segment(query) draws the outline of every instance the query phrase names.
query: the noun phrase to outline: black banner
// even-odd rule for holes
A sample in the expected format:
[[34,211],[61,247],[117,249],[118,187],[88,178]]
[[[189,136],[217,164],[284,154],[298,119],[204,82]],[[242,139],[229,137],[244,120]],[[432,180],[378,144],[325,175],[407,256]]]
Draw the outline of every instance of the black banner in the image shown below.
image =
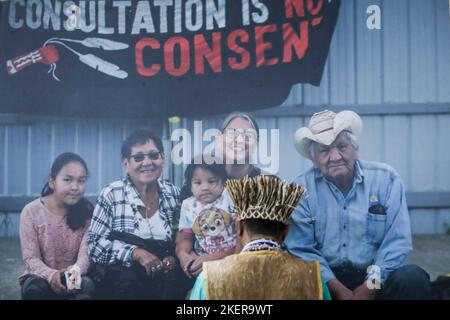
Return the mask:
[[283,103],[294,83],[308,83],[319,86],[339,10],[340,0],[164,0],[142,1],[120,0],[76,1],[54,0],[0,0],[0,112],[53,115],[101,117],[182,116],[224,113],[234,110],[249,110],[275,106]]

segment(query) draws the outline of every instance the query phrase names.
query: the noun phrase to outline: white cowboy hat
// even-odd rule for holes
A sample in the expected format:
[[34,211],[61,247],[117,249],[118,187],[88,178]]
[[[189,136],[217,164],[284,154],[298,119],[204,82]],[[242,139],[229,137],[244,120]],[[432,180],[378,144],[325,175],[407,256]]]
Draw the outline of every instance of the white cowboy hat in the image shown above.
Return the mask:
[[297,130],[294,137],[294,143],[297,150],[300,154],[306,158],[311,159],[309,148],[313,141],[326,145],[332,144],[341,131],[351,131],[358,139],[362,130],[362,121],[358,114],[352,111],[346,110],[337,113],[327,110],[315,114],[310,118],[309,127],[303,127]]

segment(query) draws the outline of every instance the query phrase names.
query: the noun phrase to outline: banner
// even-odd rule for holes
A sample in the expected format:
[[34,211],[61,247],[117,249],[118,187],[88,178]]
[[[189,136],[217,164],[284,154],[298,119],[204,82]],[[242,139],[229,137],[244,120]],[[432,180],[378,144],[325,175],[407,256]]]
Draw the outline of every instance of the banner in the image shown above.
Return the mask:
[[319,86],[340,6],[340,0],[159,0],[147,1],[113,0],[83,1],[45,0],[0,0],[0,112],[49,115],[98,117],[188,116],[224,113],[234,110],[250,110],[277,106],[286,99],[293,83],[308,83]]

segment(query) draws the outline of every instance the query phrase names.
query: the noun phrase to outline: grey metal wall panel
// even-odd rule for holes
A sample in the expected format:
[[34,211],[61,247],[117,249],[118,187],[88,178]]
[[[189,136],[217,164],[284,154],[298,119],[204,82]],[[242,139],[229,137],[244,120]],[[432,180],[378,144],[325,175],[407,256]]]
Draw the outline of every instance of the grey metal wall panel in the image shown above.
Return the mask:
[[119,179],[123,176],[122,172],[121,149],[121,143],[123,139],[123,123],[118,120],[114,121],[111,121],[100,123],[100,141],[99,146],[100,150],[99,155],[100,171],[99,184],[100,182],[99,189],[104,187],[113,181]]
[[435,187],[435,190],[441,191],[450,190],[450,171],[449,167],[450,163],[450,115],[440,115],[437,120],[437,131],[438,129],[436,144],[436,151],[434,159],[437,175],[437,179]]
[[306,160],[298,154],[294,147],[293,138],[295,133],[298,128],[304,124],[304,119],[300,117],[293,118],[282,118],[278,119],[280,126],[279,125],[280,135],[280,167],[278,172],[278,176],[283,179],[290,181],[302,172],[306,167],[310,165],[310,161]]
[[356,101],[356,57],[355,18],[355,1],[343,1],[337,24],[330,49],[329,60],[330,75],[324,74],[324,77],[329,77],[330,97],[330,104],[354,104]]
[[198,116],[197,121],[202,121],[203,123],[203,127],[206,129],[215,128],[220,129],[220,128],[222,124],[225,119],[225,117],[210,117],[205,120],[203,120],[200,116],[199,118]]
[[384,118],[384,134],[385,138],[384,149],[384,161],[396,169],[396,170],[402,178],[406,189],[409,185],[409,167],[411,159],[410,160],[409,153],[411,140],[410,131],[410,118],[407,116],[390,116]]
[[384,45],[383,59],[384,63],[383,67],[384,77],[383,87],[384,93],[384,101],[390,103],[399,103],[409,101],[409,41],[407,36],[408,32],[408,10],[406,10],[409,0],[396,0],[392,1],[383,1],[383,14],[382,18],[383,32],[383,47]]
[[[321,86],[318,88],[307,85],[295,86],[283,105],[295,104],[316,105],[326,104],[339,105],[391,103],[450,102],[450,59],[449,4],[447,0],[397,0],[393,1],[369,0],[344,0],[342,4],[327,63],[323,76]],[[366,10],[369,5],[380,5],[382,17],[382,30],[369,30],[366,26],[367,15]]]
[[[125,120],[124,122],[124,126],[123,139],[124,139],[130,134],[134,131],[138,129],[144,128],[148,128],[152,129],[150,125],[150,124],[149,120],[143,119],[139,119],[141,120]],[[154,131],[157,132],[157,130]]]
[[289,106],[293,105],[300,104],[303,102],[303,92],[302,85],[300,84],[296,84],[292,86],[291,89],[290,93],[286,99],[281,105],[282,106]]
[[411,163],[409,191],[431,191],[435,189],[436,174],[437,174],[434,160],[436,156],[436,128],[437,122],[435,116],[426,116],[416,116],[411,119],[411,127],[410,136],[412,141],[409,158]]
[[450,43],[449,10],[449,4],[446,0],[437,1],[435,17],[436,16],[437,52],[437,58],[436,62],[437,66],[437,76],[438,102],[445,102],[450,101]]
[[330,103],[329,90],[330,83],[329,76],[329,68],[330,64],[328,60],[325,65],[324,72],[323,70],[324,75],[322,79],[320,87],[315,87],[311,85],[307,84],[303,85],[303,103],[310,105],[317,105],[328,104]]
[[0,175],[1,179],[0,194],[11,195],[29,195],[38,196],[50,172],[51,165],[56,156],[64,152],[76,152],[85,159],[90,173],[86,193],[90,195],[98,194],[100,189],[114,180],[121,178],[123,174],[121,162],[120,149],[124,136],[139,127],[153,127],[156,133],[160,134],[163,123],[158,124],[154,121],[144,120],[122,120],[50,119],[46,120],[36,120],[24,121],[22,125],[6,125],[0,126],[0,148],[1,152],[0,163]]
[[436,1],[408,0],[409,10],[409,23],[408,34],[410,41],[410,46],[408,50],[411,56],[410,66],[411,70],[410,78],[411,92],[411,102],[422,102],[437,101],[437,89],[436,76],[437,72],[436,57],[436,24],[435,5]]
[[447,235],[450,231],[450,209],[438,209],[436,215],[437,215],[436,219],[437,223],[436,230],[430,233],[436,233],[443,234],[447,233]]
[[77,152],[75,144],[77,139],[76,132],[77,132],[76,123],[73,121],[69,121],[65,121],[57,122],[53,124],[53,138],[54,142],[52,146],[53,150],[51,154],[52,161],[60,154],[64,152]]
[[52,135],[52,125],[45,123],[40,123],[38,124],[33,124],[30,128],[31,132],[30,139],[30,155],[29,159],[30,165],[30,188],[27,194],[38,195],[46,181],[50,173],[51,164],[53,160],[51,157]]
[[383,33],[383,29],[379,30],[375,29],[371,30],[367,28],[366,23],[368,15],[365,13],[369,5],[376,5],[380,6],[380,0],[357,0],[355,10],[356,14],[355,17],[356,21],[355,25],[356,31],[356,81],[358,89],[357,92],[357,103],[362,104],[374,104],[381,103],[382,99],[382,88],[383,84],[382,69],[382,45],[381,36]]
[[87,184],[86,191],[89,194],[98,192],[101,184],[99,180],[100,167],[99,160],[99,126],[97,121],[90,120],[86,120],[81,122],[77,123],[77,143],[76,148],[80,156],[86,161],[88,168],[91,173]]
[[362,135],[360,139],[360,157],[363,159],[369,159],[372,161],[383,161],[384,157],[384,145],[385,141],[384,136],[384,121],[383,117],[377,116],[362,116],[363,126]]
[[0,213],[0,237],[15,237],[19,236],[19,232],[20,216],[18,213]]
[[410,211],[411,229],[413,234],[429,234],[436,233],[437,217],[436,210],[422,209],[415,209]]
[[28,134],[28,127],[20,125],[16,126],[7,126],[7,149],[5,150],[7,157],[7,181],[8,181],[6,193],[10,195],[23,195],[27,194],[27,186],[29,182],[29,178],[28,173],[29,173]]
[[6,192],[7,177],[6,158],[7,157],[6,146],[7,142],[6,141],[6,134],[5,136],[6,127],[4,126],[0,126],[0,194],[5,194]]

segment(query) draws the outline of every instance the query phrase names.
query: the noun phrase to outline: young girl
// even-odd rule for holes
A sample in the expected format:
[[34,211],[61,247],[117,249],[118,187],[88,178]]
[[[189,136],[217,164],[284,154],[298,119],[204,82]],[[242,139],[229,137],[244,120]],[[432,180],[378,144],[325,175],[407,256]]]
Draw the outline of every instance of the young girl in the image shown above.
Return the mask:
[[[89,262],[87,246],[87,237],[93,206],[83,198],[88,171],[85,161],[78,155],[73,153],[63,153],[57,157],[52,165],[51,174],[41,193],[41,197],[26,205],[22,211],[20,219],[20,237],[23,259],[26,266],[26,271],[19,279],[22,289],[22,299],[64,299],[68,298],[83,299],[92,298],[94,287],[92,280],[85,276],[89,266]],[[65,283],[66,273],[73,273],[71,278],[81,272],[81,289],[68,289]]]
[[182,204],[180,214],[179,232],[177,236],[176,253],[185,274],[191,279],[196,277],[202,270],[202,262],[220,259],[235,252],[236,243],[235,218],[235,212],[228,194],[224,189],[226,178],[225,166],[216,164],[208,165],[203,163],[199,164],[192,163],[188,166],[185,172],[185,185],[182,192],[182,198],[186,198]]

